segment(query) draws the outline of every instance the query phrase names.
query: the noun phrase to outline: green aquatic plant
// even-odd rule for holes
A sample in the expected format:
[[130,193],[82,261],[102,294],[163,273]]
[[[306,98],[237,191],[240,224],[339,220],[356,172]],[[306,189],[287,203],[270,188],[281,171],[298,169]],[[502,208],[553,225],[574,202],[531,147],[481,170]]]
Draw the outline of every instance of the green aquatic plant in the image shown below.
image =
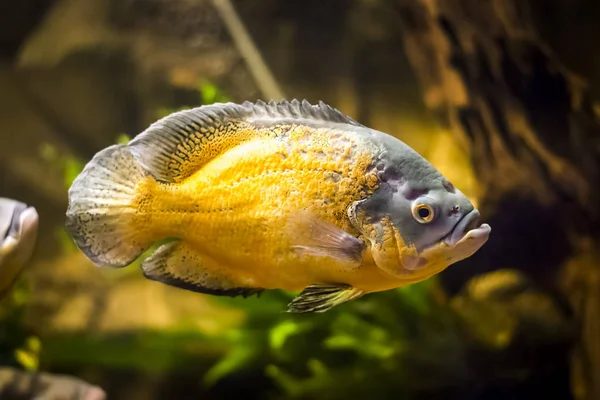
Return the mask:
[[41,341],[37,336],[33,335],[27,338],[23,346],[15,350],[15,358],[20,364],[23,368],[29,371],[37,371],[39,364],[39,357],[41,350]]
[[0,303],[0,365],[7,366],[18,367],[27,370],[34,371],[38,369],[41,349],[41,342],[39,338],[25,327],[23,323],[25,311],[30,302],[32,294],[28,282],[22,279],[16,282],[11,291]]
[[204,383],[209,386],[241,371],[260,370],[280,388],[273,396],[280,398],[356,398],[360,395],[385,398],[394,394],[395,398],[402,398],[402,393],[451,385],[466,377],[462,340],[457,333],[455,320],[446,307],[435,302],[432,296],[437,281],[431,279],[421,283],[381,293],[368,295],[321,314],[299,315],[280,312],[293,295],[282,292],[269,293],[259,298],[241,300],[218,298],[214,300],[235,305],[247,311],[248,317],[245,323],[227,336],[229,348],[225,356],[207,372]]

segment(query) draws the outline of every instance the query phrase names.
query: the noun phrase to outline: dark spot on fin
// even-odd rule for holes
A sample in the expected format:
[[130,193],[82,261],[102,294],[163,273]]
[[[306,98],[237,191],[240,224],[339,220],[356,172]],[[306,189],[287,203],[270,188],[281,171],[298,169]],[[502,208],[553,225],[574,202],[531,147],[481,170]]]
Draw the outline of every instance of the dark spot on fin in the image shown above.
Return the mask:
[[293,313],[311,313],[315,312],[320,313],[325,312],[338,305],[356,298],[361,297],[364,293],[360,290],[345,284],[314,284],[307,287],[296,297],[292,301],[288,306],[288,312]]
[[241,296],[245,298],[260,293],[265,289],[244,287],[232,277],[205,267],[202,260],[202,256],[189,247],[185,242],[178,242],[170,242],[161,246],[150,256],[142,264],[143,273],[146,278],[172,286],[191,291],[210,295],[236,297]]
[[317,217],[313,214],[307,211],[298,211],[289,215],[288,223],[288,230],[295,250],[302,254],[335,258],[341,261],[359,264],[362,257],[362,253],[365,248],[364,242],[346,232],[340,228]]

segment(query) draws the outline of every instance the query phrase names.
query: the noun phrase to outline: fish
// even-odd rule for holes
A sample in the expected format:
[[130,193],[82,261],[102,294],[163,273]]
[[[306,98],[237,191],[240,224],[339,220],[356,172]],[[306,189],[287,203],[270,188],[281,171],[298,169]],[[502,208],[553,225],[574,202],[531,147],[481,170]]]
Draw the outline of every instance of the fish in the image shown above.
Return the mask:
[[128,266],[159,242],[158,247],[140,263],[145,278],[190,291],[218,296],[247,297],[271,290],[298,292],[287,306],[287,313],[320,313],[369,293],[380,292],[423,281],[475,253],[488,239],[491,227],[480,222],[480,214],[470,200],[421,155],[396,137],[367,127],[320,100],[317,104],[296,100],[216,103],[175,112],[157,121],[127,143],[113,145],[97,152],[71,184],[65,225],[79,249],[98,267],[121,268]]
[[12,199],[0,197],[0,300],[5,298],[22,272],[26,264],[32,256],[37,236],[39,217],[35,208],[18,201]]

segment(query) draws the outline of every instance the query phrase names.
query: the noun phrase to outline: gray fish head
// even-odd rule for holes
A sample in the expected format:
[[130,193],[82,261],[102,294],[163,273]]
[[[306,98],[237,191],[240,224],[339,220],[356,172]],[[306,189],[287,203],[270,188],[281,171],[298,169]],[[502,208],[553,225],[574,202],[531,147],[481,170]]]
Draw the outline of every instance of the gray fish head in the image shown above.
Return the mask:
[[380,183],[376,191],[358,206],[374,224],[380,224],[385,219],[390,221],[393,228],[400,236],[406,247],[412,248],[421,259],[414,268],[424,268],[434,262],[441,269],[443,264],[456,262],[471,255],[487,241],[491,230],[488,224],[480,224],[480,214],[469,199],[447,179],[429,162],[404,143],[388,135],[371,131],[372,135],[380,145],[380,153],[375,166]]
[[392,223],[407,245],[414,246],[419,253],[437,244],[442,241],[450,246],[455,245],[469,230],[477,228],[480,224],[480,213],[463,193],[446,180],[436,180],[425,185],[421,184],[416,186],[408,182],[404,182],[390,198],[386,211]]

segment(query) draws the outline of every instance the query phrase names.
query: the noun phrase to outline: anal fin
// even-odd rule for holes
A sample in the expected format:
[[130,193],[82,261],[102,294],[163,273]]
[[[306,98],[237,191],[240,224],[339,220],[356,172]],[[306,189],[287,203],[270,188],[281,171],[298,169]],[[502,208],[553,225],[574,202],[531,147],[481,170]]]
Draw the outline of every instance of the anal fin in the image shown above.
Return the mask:
[[364,293],[363,291],[346,284],[314,284],[307,287],[296,297],[292,301],[288,306],[288,312],[295,313],[310,313],[314,312],[321,313],[327,311],[336,306],[348,301],[361,297]]
[[172,286],[195,292],[219,296],[227,296],[232,297],[241,296],[245,298],[260,293],[265,289],[260,288],[244,287],[243,283],[239,282],[225,271],[221,272],[211,268],[206,267],[201,255],[188,246],[185,242],[177,241],[164,244],[144,261],[141,268],[146,278]]

